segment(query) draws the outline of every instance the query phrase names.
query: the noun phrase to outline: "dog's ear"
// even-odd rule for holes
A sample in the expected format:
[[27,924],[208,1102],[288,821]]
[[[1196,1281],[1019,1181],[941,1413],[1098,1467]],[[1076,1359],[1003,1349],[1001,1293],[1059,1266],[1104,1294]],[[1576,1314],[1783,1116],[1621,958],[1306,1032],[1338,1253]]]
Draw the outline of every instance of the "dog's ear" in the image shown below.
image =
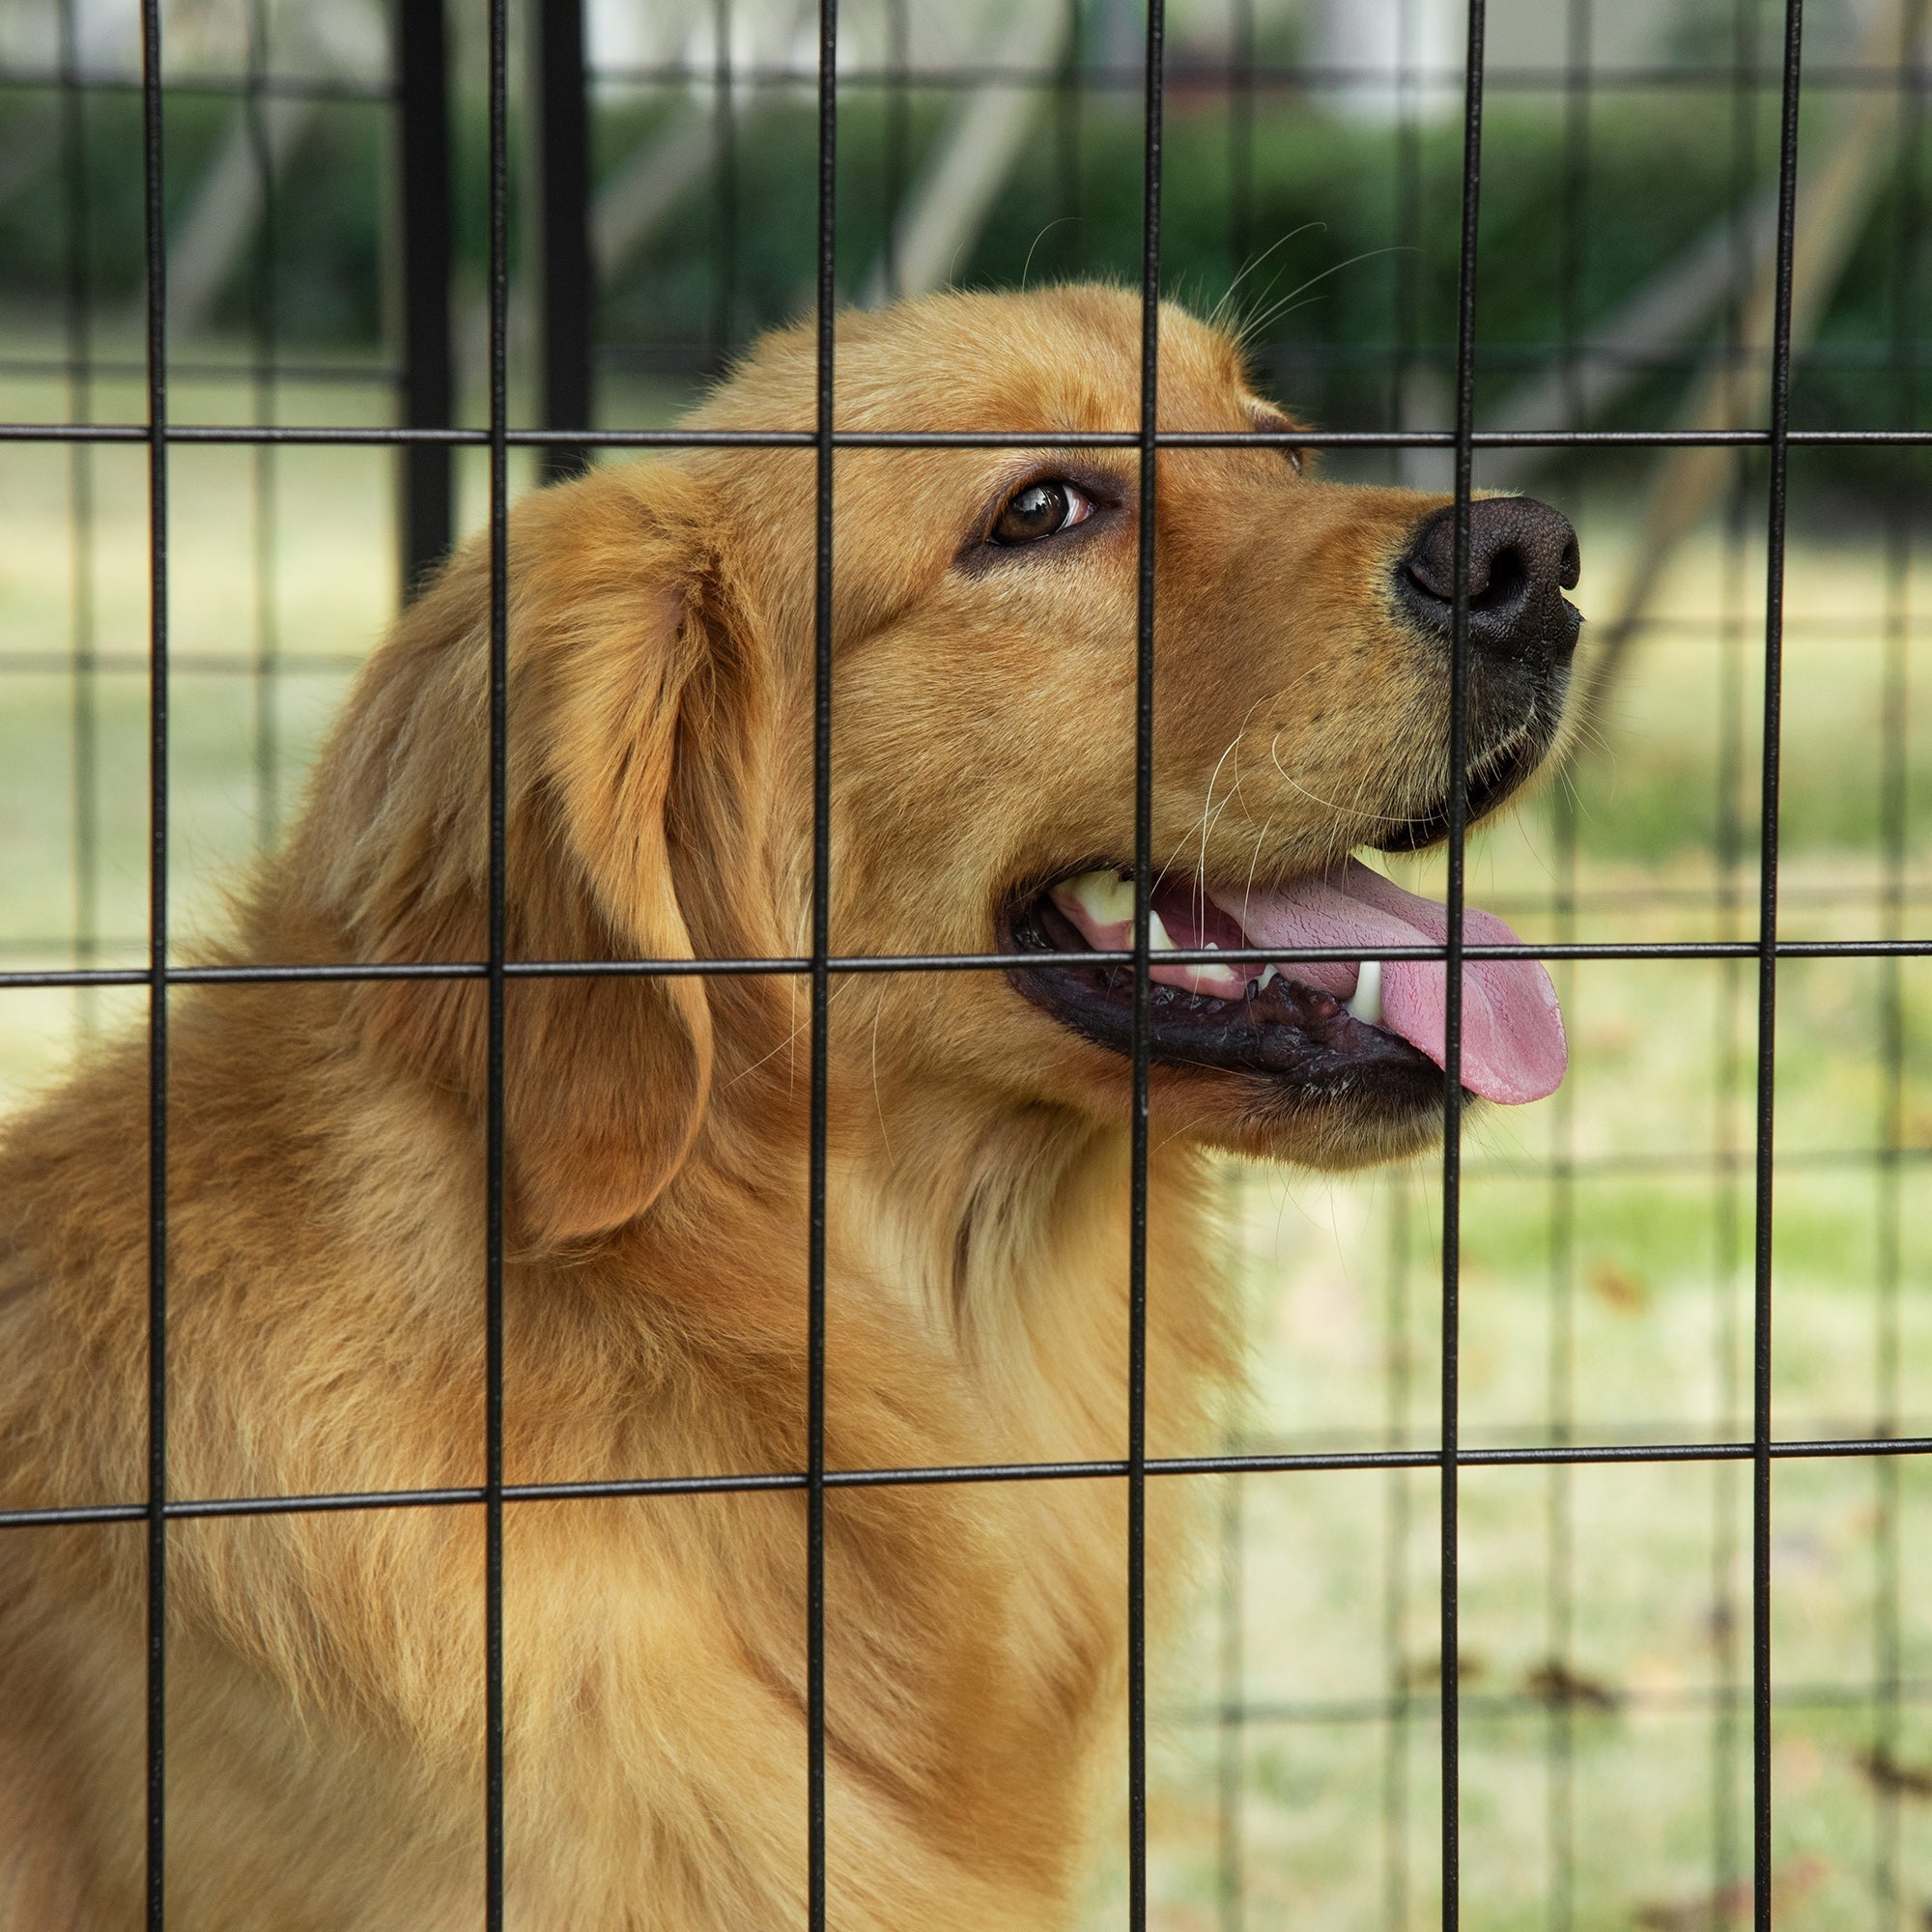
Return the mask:
[[[685,899],[699,902],[707,951],[764,937],[728,917],[733,895],[754,899],[762,870],[764,640],[732,572],[709,493],[668,468],[610,470],[530,498],[511,518],[506,951],[511,961],[691,960],[696,952]],[[319,771],[315,796],[290,863],[321,868],[357,956],[394,963],[482,959],[488,936],[488,548],[470,544],[419,602],[371,667]],[[642,1213],[684,1160],[706,1114],[713,1056],[711,1003],[698,975],[563,975],[512,978],[504,993],[506,1167],[515,1237],[526,1246],[581,1241]],[[487,987],[472,980],[373,982],[362,990],[362,1024],[373,1051],[410,1064],[477,1117],[486,1095]]]

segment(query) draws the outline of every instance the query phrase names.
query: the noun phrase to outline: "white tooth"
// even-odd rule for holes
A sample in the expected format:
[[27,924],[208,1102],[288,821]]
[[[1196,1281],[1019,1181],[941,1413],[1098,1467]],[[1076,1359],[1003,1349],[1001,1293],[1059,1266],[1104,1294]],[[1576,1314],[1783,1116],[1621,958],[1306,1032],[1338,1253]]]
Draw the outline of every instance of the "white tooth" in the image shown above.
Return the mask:
[[1381,1013],[1381,961],[1368,958],[1359,964],[1357,987],[1352,997],[1345,1003],[1346,1009],[1354,1018],[1370,1025],[1379,1025]]
[[1278,976],[1277,968],[1270,962],[1256,981],[1257,991],[1264,991]]
[[1177,950],[1157,911],[1149,908],[1149,948],[1151,952],[1169,952]]
[[1134,908],[1134,892],[1131,878],[1122,879],[1116,869],[1094,870],[1067,881],[1067,889],[1094,921],[1102,924],[1131,923]]

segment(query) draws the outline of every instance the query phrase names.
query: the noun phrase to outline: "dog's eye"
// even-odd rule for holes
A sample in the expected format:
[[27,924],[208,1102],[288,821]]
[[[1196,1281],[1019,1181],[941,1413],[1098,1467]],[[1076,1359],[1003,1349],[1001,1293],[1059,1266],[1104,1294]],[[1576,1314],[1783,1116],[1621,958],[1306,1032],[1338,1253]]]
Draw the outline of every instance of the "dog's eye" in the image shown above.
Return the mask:
[[1094,511],[1094,501],[1072,484],[1060,480],[1042,480],[1023,486],[1004,505],[990,532],[990,541],[1003,546],[1024,545],[1049,537],[1087,520]]

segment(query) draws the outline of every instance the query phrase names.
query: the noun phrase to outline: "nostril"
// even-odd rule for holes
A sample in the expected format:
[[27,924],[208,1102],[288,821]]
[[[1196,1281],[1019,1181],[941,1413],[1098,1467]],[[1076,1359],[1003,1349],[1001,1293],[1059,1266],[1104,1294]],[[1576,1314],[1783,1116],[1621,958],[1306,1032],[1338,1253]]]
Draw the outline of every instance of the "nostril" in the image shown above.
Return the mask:
[[[1523,596],[1535,574],[1531,561],[1520,546],[1507,542],[1492,550],[1486,544],[1472,544],[1466,563],[1470,610],[1481,611],[1509,608]],[[1454,570],[1449,556],[1435,552],[1447,546],[1414,551],[1404,560],[1403,571],[1408,582],[1433,604],[1450,606],[1453,602]]]
[[1479,585],[1472,570],[1470,610],[1483,612],[1508,611],[1523,597],[1530,583],[1531,572],[1528,560],[1516,545],[1506,545],[1488,558],[1484,581]]

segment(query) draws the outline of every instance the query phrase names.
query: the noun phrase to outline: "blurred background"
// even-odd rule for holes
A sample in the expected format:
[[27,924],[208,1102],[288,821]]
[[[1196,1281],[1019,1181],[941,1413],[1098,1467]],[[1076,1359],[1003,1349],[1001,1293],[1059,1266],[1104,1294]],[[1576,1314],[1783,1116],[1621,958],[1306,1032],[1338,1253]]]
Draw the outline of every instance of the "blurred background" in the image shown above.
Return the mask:
[[[1748,1469],[1733,1463],[1468,1470],[1462,1479],[1463,1901],[1482,1927],[1719,1929],[1749,1920]],[[449,8],[442,93],[410,103],[401,18],[374,0],[176,0],[164,9],[172,414],[184,423],[485,421],[483,8]],[[1761,428],[1767,410],[1782,8],[1766,0],[1491,0],[1478,308],[1479,428]],[[1471,1121],[1464,1184],[1462,1391],[1464,1443],[1735,1441],[1749,1435],[1755,965],[1678,959],[1559,967],[1575,1070],[1549,1102]],[[1165,1928],[1421,1928],[1437,1916],[1436,1484],[1426,1472],[1201,1478],[1209,1524],[1190,1628],[1155,1668],[1154,1914]],[[802,0],[588,1],[512,19],[512,422],[639,428],[669,422],[756,330],[809,310],[813,272],[816,12]],[[1452,419],[1464,15],[1450,0],[1171,0],[1164,287],[1204,310],[1232,294],[1266,389],[1324,429],[1445,429]],[[1751,939],[1756,925],[1767,491],[1763,452],[1597,448],[1481,452],[1479,485],[1534,488],[1580,528],[1590,730],[1571,770],[1471,854],[1469,894],[1535,940]],[[841,9],[838,267],[845,298],[1139,270],[1143,17],[1134,0],[851,0]],[[185,954],[220,915],[220,882],[284,824],[320,734],[415,570],[484,511],[477,453],[410,468],[390,449],[177,446],[172,455],[174,897]],[[0,464],[0,969],[145,963],[148,532],[144,449],[8,441]],[[1798,1439],[1932,1434],[1932,980],[1924,958],[1786,961],[1778,1001],[1775,1432]],[[1932,1489],[1916,1458],[1780,1462],[1775,1473],[1776,1910],[1780,1927],[1932,1927]],[[1932,924],[1932,678],[1925,447],[1839,444],[1793,451],[1785,613],[1781,904],[1786,937],[1925,939]],[[139,40],[133,0],[0,0],[0,415],[14,422],[140,422],[143,412]],[[1815,0],[1806,10],[1791,420],[1804,430],[1923,429],[1929,369],[1926,0]],[[1440,1201],[1430,1166],[1339,1180],[1229,1168],[1224,1180],[1256,1384],[1228,1439],[1250,1448],[1429,1447],[1436,1438]],[[139,1017],[144,993],[0,988],[0,1106],[49,1079],[83,1039]],[[538,110],[559,56],[543,19],[569,25],[588,112],[581,153]],[[1328,474],[1449,487],[1443,451],[1333,455]],[[448,164],[446,246],[434,216],[438,134]],[[1096,1882],[1094,1923],[1118,1920],[1119,1872]]]

